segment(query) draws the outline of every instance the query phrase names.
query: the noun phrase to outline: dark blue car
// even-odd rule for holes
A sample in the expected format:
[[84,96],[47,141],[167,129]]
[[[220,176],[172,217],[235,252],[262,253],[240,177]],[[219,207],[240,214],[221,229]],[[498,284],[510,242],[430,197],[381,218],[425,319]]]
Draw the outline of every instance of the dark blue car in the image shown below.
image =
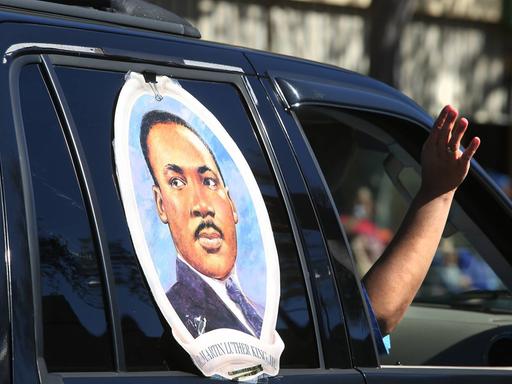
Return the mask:
[[[0,383],[179,383],[217,380],[204,377],[176,340],[139,261],[123,203],[113,146],[114,110],[128,72],[142,73],[149,84],[160,75],[173,79],[216,117],[244,155],[261,193],[273,233],[280,271],[280,298],[275,328],[284,343],[277,376],[259,379],[274,383],[512,383],[512,204],[474,160],[468,178],[458,192],[439,249],[427,277],[405,318],[391,335],[390,353],[380,354],[359,280],[390,240],[419,184],[419,153],[433,121],[425,111],[398,91],[367,77],[338,68],[294,58],[202,41],[196,28],[174,15],[155,20],[105,9],[66,5],[33,0],[0,0],[1,99],[0,182],[0,228],[4,241],[0,261]],[[150,7],[147,15],[160,12]]]

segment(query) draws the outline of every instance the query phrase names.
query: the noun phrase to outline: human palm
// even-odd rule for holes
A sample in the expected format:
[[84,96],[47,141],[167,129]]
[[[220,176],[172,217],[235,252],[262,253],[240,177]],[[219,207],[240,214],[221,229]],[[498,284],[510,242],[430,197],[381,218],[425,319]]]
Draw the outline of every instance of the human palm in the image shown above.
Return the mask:
[[458,119],[458,113],[456,109],[448,105],[443,108],[435,122],[427,140],[423,146],[421,157],[422,165],[422,192],[432,197],[439,196],[446,193],[454,192],[464,179],[469,171],[470,161],[480,144],[480,140],[477,136],[473,138],[467,148],[463,152],[460,148],[461,141],[468,127],[468,123],[467,119],[463,118]]

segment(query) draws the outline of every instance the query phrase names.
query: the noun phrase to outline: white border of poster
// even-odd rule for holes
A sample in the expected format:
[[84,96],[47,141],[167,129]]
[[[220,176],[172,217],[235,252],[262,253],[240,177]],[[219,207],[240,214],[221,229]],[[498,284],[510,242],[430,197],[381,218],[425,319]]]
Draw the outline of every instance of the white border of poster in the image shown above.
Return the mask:
[[[164,76],[156,76],[156,84],[147,83],[141,73],[128,72],[116,105],[114,123],[114,149],[117,177],[126,217],[137,256],[153,296],[163,316],[171,327],[174,338],[189,353],[195,364],[205,376],[219,376],[230,379],[252,379],[263,374],[272,376],[278,373],[280,356],[285,346],[275,329],[277,319],[280,295],[280,284],[278,256],[268,213],[256,180],[244,156],[234,141],[215,116],[177,81]],[[261,314],[262,323],[260,336],[227,327],[210,330],[195,337],[190,333],[170,301],[166,293],[176,279],[173,269],[177,255],[169,229],[157,221],[153,194],[151,189],[153,182],[138,141],[142,115],[153,110],[171,111],[189,124],[215,157],[238,212],[246,212],[247,222],[237,224],[238,252],[235,267],[244,292],[252,292]]]

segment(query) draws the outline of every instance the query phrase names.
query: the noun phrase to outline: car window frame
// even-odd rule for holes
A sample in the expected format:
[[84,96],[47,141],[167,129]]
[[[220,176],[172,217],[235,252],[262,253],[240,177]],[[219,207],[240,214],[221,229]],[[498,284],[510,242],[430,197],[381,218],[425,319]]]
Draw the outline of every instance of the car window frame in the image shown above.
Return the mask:
[[9,261],[9,253],[7,239],[6,224],[4,192],[3,171],[0,162],[0,231],[3,241],[3,246],[0,250],[0,382],[4,382],[7,384],[11,383],[10,349],[10,327],[12,316],[10,302],[8,273]]
[[[34,278],[39,276],[39,260],[33,260],[32,251],[34,246],[32,229],[29,224],[34,218],[32,214],[33,201],[32,195],[26,192],[31,186],[31,178],[28,169],[27,152],[27,146],[24,137],[23,123],[19,90],[19,81],[22,68],[35,62],[39,63],[38,58],[30,55],[20,57],[9,65],[8,77],[11,106],[12,124],[4,134],[6,148],[2,145],[2,167],[11,169],[11,177],[4,179],[6,208],[5,214],[6,218],[7,246],[10,255],[22,255],[26,257],[11,257],[9,265],[10,273],[9,285],[10,289],[11,336],[12,382],[36,382],[39,376],[38,372],[41,365],[36,348],[35,338],[37,325],[35,321],[20,317],[19,313],[32,314],[41,309],[35,295]],[[24,346],[20,349],[18,340],[23,340]],[[23,295],[17,291],[23,291]]]
[[359,277],[358,277],[346,234],[342,226],[330,192],[313,152],[298,120],[289,104],[283,100],[284,95],[275,82],[272,71],[268,71],[267,76],[262,76],[261,81],[274,106],[295,154],[296,160],[302,172],[315,209],[315,214],[323,232],[324,244],[334,275],[335,287],[344,313],[346,330],[348,333],[351,352],[354,366],[363,367],[377,367],[379,363],[376,340],[371,325],[371,320]]
[[[67,105],[56,76],[51,67],[56,65],[100,69],[129,70],[155,70],[160,74],[167,74],[190,79],[226,82],[236,86],[249,110],[251,119],[260,139],[272,173],[276,180],[276,186],[284,200],[294,239],[306,285],[306,295],[312,309],[310,314],[313,322],[313,329],[318,345],[321,338],[315,307],[320,305],[312,293],[312,285],[307,277],[309,274],[305,260],[304,249],[298,225],[293,214],[293,206],[288,195],[285,179],[268,136],[268,132],[256,106],[260,101],[256,99],[253,88],[256,84],[250,85],[250,75],[220,69],[214,66],[204,69],[188,68],[143,62],[124,62],[109,58],[79,57],[69,52],[36,52],[32,49],[25,54],[17,56],[11,63],[11,75],[13,88],[17,87],[18,76],[22,67],[29,64],[39,64],[45,83],[54,94],[52,100],[60,115],[60,121],[65,123],[63,129],[68,130],[72,116]],[[27,229],[29,233],[28,240],[30,250],[30,264],[32,280],[31,289],[33,296],[33,309],[35,313],[34,336],[32,346],[36,352],[37,370],[43,382],[69,377],[89,377],[91,372],[62,374],[49,373],[46,368],[40,341],[42,333],[40,317],[41,310],[39,276],[37,229],[33,215],[34,209],[30,172],[26,158],[27,148],[24,142],[19,145],[24,188],[30,196],[25,196]],[[15,89],[13,95],[14,114],[18,115],[16,127],[19,141],[24,136],[19,107],[19,91]],[[75,141],[76,161],[87,170],[87,165],[82,149],[79,139],[75,132],[70,135],[70,139]],[[163,375],[175,376],[180,372],[171,371],[167,372],[143,372],[150,377]],[[324,362],[321,345],[318,350],[321,371]],[[83,177],[83,183],[91,189],[90,175]],[[97,202],[89,202],[92,212],[99,210]],[[112,280],[111,267],[107,265],[106,278]],[[106,299],[110,308],[112,308],[112,294]],[[95,191],[91,192],[88,198],[95,201]],[[110,309],[112,318],[119,320],[118,316]],[[96,233],[101,232],[100,227],[96,221]],[[121,371],[129,378],[132,372]],[[103,264],[109,264],[101,253]],[[295,370],[287,369],[283,371],[293,374]],[[104,375],[109,376],[107,372],[92,375]],[[117,351],[118,361],[123,359]],[[120,331],[117,338],[123,337]],[[318,372],[318,368],[310,370]]]
[[[341,75],[339,81],[335,82],[318,77],[314,78],[297,73],[288,73],[280,71],[269,71],[269,76],[272,82],[273,88],[285,110],[290,111],[301,106],[309,106],[330,107],[394,117],[411,123],[421,128],[413,133],[413,141],[418,141],[422,144],[434,122],[433,117],[429,115],[410,99],[396,90],[380,82],[373,80],[374,90],[366,84],[370,79],[361,77],[359,87],[351,83],[357,80],[351,78],[356,74],[350,73],[350,83],[344,84]],[[508,213],[509,221],[512,221],[512,200],[507,197],[504,192],[486,172],[475,159],[472,159],[470,172],[462,188],[466,188],[467,183],[473,179],[489,192],[493,200],[500,209]],[[512,264],[512,244],[503,241],[498,247],[504,255],[510,255],[507,263]],[[482,230],[487,236],[495,241],[500,239],[488,231]],[[418,161],[420,150],[416,154],[409,154]],[[420,137],[421,133],[425,137]]]
[[[409,110],[403,115],[400,110],[374,108],[370,105],[363,107],[358,107],[341,102],[342,96],[339,102],[334,99],[326,100],[325,96],[314,99],[314,92],[306,90],[292,92],[294,88],[288,84],[290,94],[294,94],[297,100],[292,103],[286,97],[276,79],[270,73],[269,86],[269,92],[274,94],[275,102],[280,105],[284,113],[288,113],[295,119],[297,132],[288,134],[295,134],[305,141],[304,146],[309,148],[310,154],[314,160],[312,165],[299,156],[300,167],[310,167],[315,169],[323,180],[323,175],[315,156],[294,110],[302,106],[306,106],[338,109],[343,112],[366,112],[376,115],[385,115],[404,120],[419,127],[414,133],[416,141],[421,140],[419,130],[426,136],[433,119],[418,107],[416,112]],[[512,367],[472,367],[450,366],[403,366],[382,365],[378,362],[380,368],[362,367],[361,369],[369,383],[377,381],[381,378],[380,372],[384,372],[398,382],[406,382],[416,375],[423,375],[437,379],[447,379],[442,376],[447,374],[448,382],[452,379],[460,379],[463,383],[470,376],[480,378],[476,381],[484,379],[494,379],[498,382],[511,373]],[[487,189],[491,188],[490,195],[499,205],[505,209],[509,216],[512,211],[510,202],[505,199],[503,194],[495,184],[485,173],[481,167],[473,159],[470,177],[481,183]],[[285,74],[278,73],[283,78],[293,79],[298,76],[294,73]],[[305,100],[300,99],[304,91],[313,98]],[[419,153],[413,154],[408,151],[409,155],[419,162]],[[404,147],[391,133],[387,132],[399,146]],[[330,200],[333,205],[333,209],[338,212],[331,196]],[[326,190],[330,197],[330,191],[324,179]],[[339,93],[343,93],[343,88],[338,88]],[[336,87],[332,87],[331,91],[335,92]],[[344,231],[341,223],[341,231]]]
[[[420,156],[423,140],[418,133],[428,135],[428,128],[416,121],[412,121],[408,118],[400,117],[396,115],[384,114],[380,111],[370,110],[363,110],[352,108],[308,104],[300,106],[316,109],[317,113],[324,113],[337,120],[352,119],[354,124],[359,124],[357,130],[362,132],[380,142],[388,148],[390,153],[405,160],[404,166],[413,168],[419,179],[421,172]],[[493,270],[499,270],[505,267],[512,270],[512,262],[505,260],[506,253],[502,249],[498,249],[483,230],[477,220],[463,209],[459,201],[460,191],[455,197],[455,204],[452,204],[447,222],[448,227],[455,224],[473,238],[479,238],[480,244],[474,248],[481,254],[487,254],[491,260],[483,259]],[[415,132],[411,132],[412,140],[408,140],[409,147],[414,147],[414,151],[405,147],[403,138],[397,138],[393,133],[392,129],[387,130],[368,120],[363,121],[364,117],[358,116],[362,113],[367,113],[366,118],[376,118],[380,116],[390,117],[399,121],[416,126]],[[496,273],[498,277],[512,287],[512,274]],[[410,204],[410,199],[414,197],[409,191],[397,191],[397,193],[404,192],[408,194],[406,204]],[[459,215],[457,219],[453,218],[454,214]],[[470,172],[469,179],[474,175]],[[317,168],[321,173],[321,167]]]

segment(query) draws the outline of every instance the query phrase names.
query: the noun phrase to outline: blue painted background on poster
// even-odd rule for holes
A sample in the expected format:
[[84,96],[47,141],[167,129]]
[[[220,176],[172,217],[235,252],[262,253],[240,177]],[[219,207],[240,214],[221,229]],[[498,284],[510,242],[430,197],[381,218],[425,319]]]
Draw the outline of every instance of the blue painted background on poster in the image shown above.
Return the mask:
[[244,292],[261,307],[265,308],[266,288],[266,267],[262,236],[258,225],[256,210],[243,177],[228,151],[202,119],[179,101],[167,96],[161,101],[156,101],[153,95],[142,95],[135,103],[131,113],[129,138],[130,164],[140,219],[142,224],[145,236],[153,262],[158,272],[161,283],[166,292],[176,280],[175,271],[176,250],[167,225],[163,224],[158,217],[152,192],[153,181],[141,150],[139,136],[142,117],[148,111],[157,109],[170,112],[184,119],[203,139],[214,153],[237,210],[239,221],[236,227],[238,243],[238,251],[236,265],[237,273]]

